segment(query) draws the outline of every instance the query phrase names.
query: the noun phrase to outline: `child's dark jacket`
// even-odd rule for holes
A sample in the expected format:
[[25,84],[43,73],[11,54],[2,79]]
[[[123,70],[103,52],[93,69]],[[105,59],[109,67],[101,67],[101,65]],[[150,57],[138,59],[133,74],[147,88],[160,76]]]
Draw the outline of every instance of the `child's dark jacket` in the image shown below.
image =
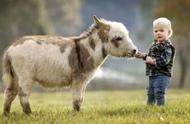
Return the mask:
[[172,73],[172,69],[175,53],[175,49],[171,42],[169,40],[167,41],[163,41],[159,43],[156,44],[156,42],[152,44],[150,48],[149,47],[149,51],[148,56],[153,57],[156,59],[156,65],[146,64],[146,75],[148,76],[165,75],[171,77]]

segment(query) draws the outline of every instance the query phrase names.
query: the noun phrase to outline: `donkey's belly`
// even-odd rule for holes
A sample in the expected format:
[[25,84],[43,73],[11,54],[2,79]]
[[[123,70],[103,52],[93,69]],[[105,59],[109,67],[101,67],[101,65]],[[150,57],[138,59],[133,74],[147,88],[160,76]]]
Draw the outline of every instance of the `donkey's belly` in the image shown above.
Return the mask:
[[66,71],[66,67],[65,69],[61,68],[58,68],[54,66],[55,67],[49,68],[40,68],[36,69],[38,70],[35,76],[36,81],[40,83],[39,84],[45,87],[60,87],[69,86],[71,82],[71,75],[70,71]]
[[46,76],[46,78],[42,77],[37,77],[36,80],[38,83],[44,87],[50,88],[53,87],[51,88],[56,87],[66,87],[70,86],[71,80],[70,82],[69,78],[65,77],[58,77],[55,79],[54,79],[51,77],[47,78]]

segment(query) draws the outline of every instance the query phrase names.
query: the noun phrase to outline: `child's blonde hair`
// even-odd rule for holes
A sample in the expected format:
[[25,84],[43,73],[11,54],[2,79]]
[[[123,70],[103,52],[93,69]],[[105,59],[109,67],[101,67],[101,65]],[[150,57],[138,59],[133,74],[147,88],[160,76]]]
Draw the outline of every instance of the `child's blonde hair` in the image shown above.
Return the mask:
[[155,19],[153,22],[153,28],[160,26],[168,29],[169,30],[169,34],[168,38],[170,38],[172,36],[173,32],[171,25],[171,21],[168,19],[164,17],[162,17]]

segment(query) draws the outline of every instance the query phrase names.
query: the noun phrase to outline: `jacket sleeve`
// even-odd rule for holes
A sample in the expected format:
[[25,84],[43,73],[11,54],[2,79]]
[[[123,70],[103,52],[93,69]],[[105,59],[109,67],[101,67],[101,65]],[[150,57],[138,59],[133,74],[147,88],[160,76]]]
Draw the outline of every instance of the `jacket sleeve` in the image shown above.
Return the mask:
[[165,48],[165,49],[161,54],[161,55],[155,58],[156,60],[156,65],[155,63],[156,67],[160,68],[159,67],[167,66],[165,65],[169,64],[170,61],[172,57],[172,48],[169,46]]

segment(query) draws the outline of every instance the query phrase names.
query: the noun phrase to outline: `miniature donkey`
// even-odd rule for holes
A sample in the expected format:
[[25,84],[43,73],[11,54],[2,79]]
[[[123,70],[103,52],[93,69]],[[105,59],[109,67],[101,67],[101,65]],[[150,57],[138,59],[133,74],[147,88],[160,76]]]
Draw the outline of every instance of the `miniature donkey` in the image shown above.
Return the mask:
[[29,102],[29,96],[31,92],[32,85],[36,82],[45,87],[68,87],[71,89],[73,101],[73,108],[75,111],[79,111],[82,102],[84,98],[85,90],[86,86],[93,74],[96,70],[104,61],[108,55],[120,57],[132,57],[136,53],[137,49],[130,38],[128,32],[126,28],[122,23],[109,21],[102,19],[100,19],[95,16],[93,18],[94,22],[87,32],[82,33],[80,36],[72,37],[48,36],[26,36],[22,37],[14,42],[5,52],[3,58],[3,81],[7,84],[6,88],[4,92],[4,99],[3,114],[8,115],[10,111],[12,101],[13,101],[18,93],[20,102],[24,112],[27,114],[31,113],[31,110]]

